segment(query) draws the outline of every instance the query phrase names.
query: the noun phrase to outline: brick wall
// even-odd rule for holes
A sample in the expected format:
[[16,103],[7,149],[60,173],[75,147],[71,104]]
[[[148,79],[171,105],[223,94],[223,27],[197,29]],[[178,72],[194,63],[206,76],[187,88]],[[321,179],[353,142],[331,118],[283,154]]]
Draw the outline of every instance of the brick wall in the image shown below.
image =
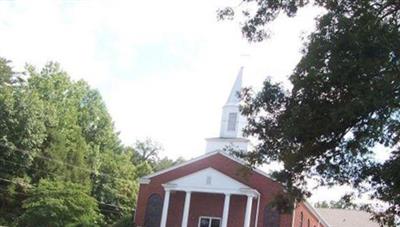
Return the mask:
[[[163,199],[164,195],[163,184],[206,168],[211,167],[252,188],[257,190],[260,194],[260,204],[258,224],[257,227],[262,227],[264,220],[264,209],[271,201],[276,194],[283,193],[283,189],[280,184],[254,171],[245,168],[237,162],[221,154],[217,153],[213,155],[162,174],[152,177],[150,184],[140,184],[135,221],[138,226],[143,226],[147,199],[154,193],[158,193]],[[189,227],[197,227],[199,216],[211,216],[222,217],[222,213],[224,197],[223,195],[217,195],[197,193],[192,193],[191,203],[189,217]],[[243,196],[235,195],[231,197],[228,224],[229,227],[243,227],[244,215],[247,197]],[[185,194],[182,192],[171,193],[167,225],[169,227],[179,227],[181,224]],[[292,218],[291,214],[281,215],[280,221],[281,227],[291,227]],[[254,226],[257,207],[257,202],[256,198],[253,203],[251,226]]]
[[[319,224],[318,218],[306,207],[304,203],[301,203],[297,205],[295,210],[294,227],[295,227],[327,227],[320,223]],[[301,226],[301,217],[303,213],[303,222]],[[308,220],[310,223],[310,225],[308,226]]]

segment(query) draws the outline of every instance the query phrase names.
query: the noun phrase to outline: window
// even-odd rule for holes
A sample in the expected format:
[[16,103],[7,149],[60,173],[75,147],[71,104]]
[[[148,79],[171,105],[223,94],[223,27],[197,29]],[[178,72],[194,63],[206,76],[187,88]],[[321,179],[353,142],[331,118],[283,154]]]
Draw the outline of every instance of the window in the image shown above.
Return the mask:
[[279,227],[280,225],[280,216],[279,211],[275,208],[268,205],[267,205],[264,210],[264,227]]
[[310,227],[310,219],[308,219],[307,222],[307,227]]
[[300,215],[300,227],[303,227],[303,220],[304,216],[303,218],[303,212],[301,212]]
[[216,217],[205,217],[203,216],[199,218],[199,225],[197,226],[202,227],[220,227],[221,223],[221,219]]
[[162,211],[163,201],[160,195],[156,194],[152,194],[148,199],[145,214],[145,226],[148,227],[159,227],[160,225]]
[[234,113],[229,113],[228,122],[228,131],[235,131],[236,129],[237,113],[233,112]]

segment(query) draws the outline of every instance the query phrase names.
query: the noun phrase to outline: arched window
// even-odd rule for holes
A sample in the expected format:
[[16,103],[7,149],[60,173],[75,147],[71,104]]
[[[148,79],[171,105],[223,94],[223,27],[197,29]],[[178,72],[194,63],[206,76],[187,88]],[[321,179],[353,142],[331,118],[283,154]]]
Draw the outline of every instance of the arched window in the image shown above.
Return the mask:
[[310,219],[308,219],[307,222],[307,227],[310,227]]
[[303,212],[301,212],[300,215],[300,227],[303,227],[303,221],[304,217],[303,216]]
[[162,210],[163,202],[161,196],[157,194],[152,194],[148,199],[146,208],[145,217],[145,221],[144,225],[147,227],[159,227],[160,225]]
[[264,210],[264,227],[279,227],[280,225],[280,215],[278,210],[267,205]]

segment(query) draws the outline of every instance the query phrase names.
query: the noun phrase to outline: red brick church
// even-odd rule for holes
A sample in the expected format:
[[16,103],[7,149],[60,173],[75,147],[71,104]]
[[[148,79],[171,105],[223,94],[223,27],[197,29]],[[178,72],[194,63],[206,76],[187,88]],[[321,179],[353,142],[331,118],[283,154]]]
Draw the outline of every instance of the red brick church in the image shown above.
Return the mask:
[[237,93],[241,88],[243,68],[241,69],[226,103],[223,108],[220,133],[220,137],[207,139],[206,154],[165,170],[152,174],[141,179],[136,211],[135,216],[135,225],[142,227],[250,227],[325,227],[329,226],[314,208],[306,202],[296,204],[295,208],[291,214],[281,214],[269,205],[275,196],[285,192],[285,188],[262,171],[258,169],[248,170],[244,161],[229,154],[224,151],[226,147],[232,147],[236,149],[246,150],[250,140],[243,137],[241,132],[246,123],[245,118],[240,114]]

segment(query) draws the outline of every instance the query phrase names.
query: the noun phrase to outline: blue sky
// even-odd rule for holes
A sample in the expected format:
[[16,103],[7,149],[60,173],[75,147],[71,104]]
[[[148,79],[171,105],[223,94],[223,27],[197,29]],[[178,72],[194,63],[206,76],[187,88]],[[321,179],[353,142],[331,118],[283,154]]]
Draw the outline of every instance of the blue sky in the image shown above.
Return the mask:
[[[133,144],[135,140],[150,137],[163,144],[165,150],[162,154],[174,158],[181,156],[187,159],[203,154],[205,146],[204,138],[218,136],[221,111],[240,66],[245,65],[244,78],[244,85],[259,88],[266,76],[290,86],[287,79],[301,56],[302,40],[314,27],[314,19],[320,11],[313,8],[302,9],[296,18],[292,19],[282,16],[270,26],[272,33],[271,39],[257,44],[250,44],[241,37],[239,21],[221,22],[216,21],[216,11],[220,6],[236,5],[239,1],[225,0],[164,0],[142,1],[65,0],[27,1],[0,1],[0,55],[12,60],[15,68],[20,70],[26,62],[40,67],[49,60],[58,61],[73,79],[84,79],[93,87],[100,91],[114,120],[123,142],[128,145]],[[327,198],[327,191],[319,190],[314,198]],[[329,193],[332,198],[337,198],[342,190],[338,189]],[[247,53],[250,57],[240,57]]]

